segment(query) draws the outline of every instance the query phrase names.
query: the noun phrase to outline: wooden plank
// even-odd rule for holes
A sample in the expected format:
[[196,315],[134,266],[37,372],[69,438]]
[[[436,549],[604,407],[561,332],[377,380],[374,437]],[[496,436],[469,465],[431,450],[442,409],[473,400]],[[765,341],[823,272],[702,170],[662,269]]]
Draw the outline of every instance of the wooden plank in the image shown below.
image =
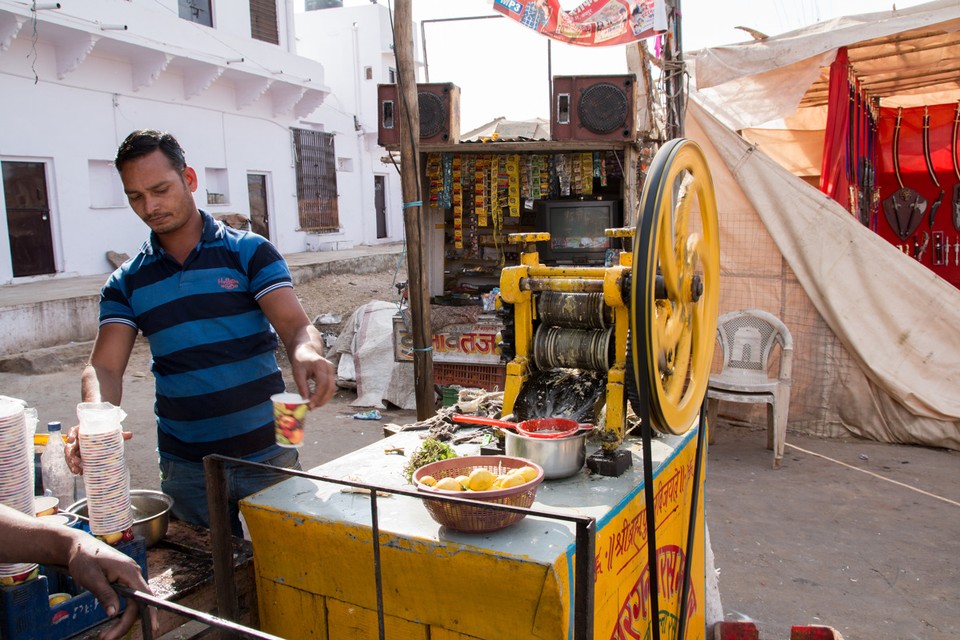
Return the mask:
[[[639,146],[634,142],[604,141],[584,141],[534,141],[512,142],[468,143],[431,143],[418,145],[421,153],[445,152],[460,153],[502,154],[511,153],[537,153],[591,151],[604,151],[615,149],[637,148]],[[399,149],[399,145],[389,145],[385,148],[392,151]]]

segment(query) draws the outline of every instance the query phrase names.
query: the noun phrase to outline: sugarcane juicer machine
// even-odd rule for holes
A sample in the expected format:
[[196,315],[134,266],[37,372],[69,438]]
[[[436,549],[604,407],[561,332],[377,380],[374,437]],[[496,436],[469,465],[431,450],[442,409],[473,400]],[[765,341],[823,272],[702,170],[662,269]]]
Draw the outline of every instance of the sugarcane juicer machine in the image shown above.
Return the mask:
[[523,245],[519,265],[502,269],[499,300],[506,320],[500,352],[507,360],[503,415],[513,413],[518,394],[531,378],[552,367],[606,371],[605,412],[600,451],[587,459],[590,470],[605,475],[619,475],[630,466],[630,452],[618,450],[626,434],[626,405],[628,397],[642,425],[658,433],[681,435],[693,426],[704,402],[713,355],[719,303],[719,251],[717,211],[712,179],[701,148],[691,140],[677,139],[664,144],[653,159],[641,194],[637,226],[606,230],[606,235],[633,245],[620,252],[618,265],[606,267],[540,265],[535,242],[550,240],[547,233],[510,233],[510,242]]

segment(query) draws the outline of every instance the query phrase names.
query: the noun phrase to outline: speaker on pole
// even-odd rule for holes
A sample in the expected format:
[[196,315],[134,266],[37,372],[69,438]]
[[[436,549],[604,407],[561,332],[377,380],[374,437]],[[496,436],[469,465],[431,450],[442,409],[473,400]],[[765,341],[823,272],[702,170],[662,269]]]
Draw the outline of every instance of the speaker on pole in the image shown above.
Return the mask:
[[[417,87],[420,127],[419,143],[458,143],[460,132],[460,88],[451,83],[420,83]],[[397,86],[393,84],[379,84],[378,89],[378,144],[385,146],[399,145],[403,125],[400,121],[397,100]]]
[[637,85],[634,74],[600,76],[554,76],[551,100],[551,139],[557,141],[581,140],[620,141],[632,141],[636,139],[636,119]]

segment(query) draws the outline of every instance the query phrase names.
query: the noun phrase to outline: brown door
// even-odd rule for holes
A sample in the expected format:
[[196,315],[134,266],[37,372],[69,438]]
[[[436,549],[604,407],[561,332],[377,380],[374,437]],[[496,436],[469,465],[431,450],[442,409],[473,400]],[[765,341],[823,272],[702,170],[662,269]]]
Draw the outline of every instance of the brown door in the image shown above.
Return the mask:
[[264,174],[252,174],[247,175],[248,181],[248,192],[250,211],[251,225],[252,231],[268,239],[269,239],[269,218],[267,196],[267,176]]
[[20,277],[56,273],[44,163],[34,162],[4,161],[2,165],[3,182],[10,249],[14,277]]
[[376,218],[377,238],[387,238],[386,217],[385,190],[385,176],[379,175],[375,175],[375,200]]

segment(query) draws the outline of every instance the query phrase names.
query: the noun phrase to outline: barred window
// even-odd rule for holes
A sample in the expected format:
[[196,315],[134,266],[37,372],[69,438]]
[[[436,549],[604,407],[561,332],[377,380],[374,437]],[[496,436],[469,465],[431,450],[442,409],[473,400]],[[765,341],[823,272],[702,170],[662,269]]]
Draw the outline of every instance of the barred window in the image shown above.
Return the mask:
[[276,0],[250,0],[251,36],[256,39],[275,44],[279,44],[277,8]]
[[186,20],[211,27],[213,26],[212,19],[211,4],[210,0],[178,0],[178,7],[179,17]]
[[296,163],[298,205],[300,230],[318,233],[331,233],[340,231],[338,208],[336,172],[336,163],[333,134],[305,129],[293,128]]

